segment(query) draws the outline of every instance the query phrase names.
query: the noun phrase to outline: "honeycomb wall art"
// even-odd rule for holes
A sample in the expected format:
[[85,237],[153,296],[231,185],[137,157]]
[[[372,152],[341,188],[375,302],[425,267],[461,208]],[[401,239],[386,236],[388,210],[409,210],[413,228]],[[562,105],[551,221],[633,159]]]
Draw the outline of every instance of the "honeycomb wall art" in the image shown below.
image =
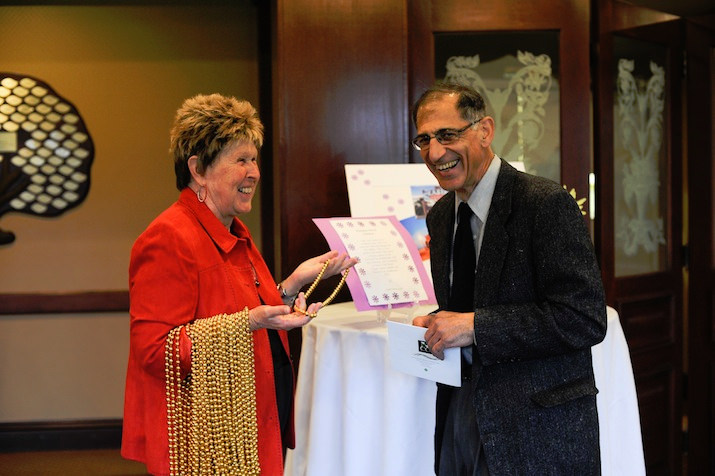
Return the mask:
[[[81,203],[88,194],[90,182],[90,170],[94,156],[94,145],[86,126],[78,111],[69,101],[58,94],[46,82],[27,76],[0,72],[0,217],[9,212],[48,217],[58,216]],[[0,245],[11,243],[16,239],[12,231],[0,229]]]

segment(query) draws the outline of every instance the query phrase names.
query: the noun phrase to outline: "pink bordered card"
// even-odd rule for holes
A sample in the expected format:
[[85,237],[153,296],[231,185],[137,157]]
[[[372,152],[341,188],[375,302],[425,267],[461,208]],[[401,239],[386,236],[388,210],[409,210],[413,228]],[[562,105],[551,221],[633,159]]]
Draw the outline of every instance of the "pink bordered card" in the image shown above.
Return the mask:
[[321,231],[332,250],[342,251],[361,260],[349,274],[346,281],[358,311],[377,310],[412,306],[416,304],[432,304],[436,302],[432,284],[412,235],[395,216],[319,218],[313,220]]

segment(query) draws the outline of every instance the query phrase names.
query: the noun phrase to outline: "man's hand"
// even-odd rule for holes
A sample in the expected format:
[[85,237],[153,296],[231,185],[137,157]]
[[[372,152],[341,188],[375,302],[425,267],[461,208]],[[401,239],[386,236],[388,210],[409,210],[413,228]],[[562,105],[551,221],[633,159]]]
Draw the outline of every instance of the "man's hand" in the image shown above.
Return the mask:
[[433,355],[440,359],[444,359],[444,349],[449,348],[470,346],[474,341],[474,313],[460,313],[448,311],[441,311],[437,313],[424,316],[418,316],[413,319],[413,325],[427,328],[425,335],[425,339]]

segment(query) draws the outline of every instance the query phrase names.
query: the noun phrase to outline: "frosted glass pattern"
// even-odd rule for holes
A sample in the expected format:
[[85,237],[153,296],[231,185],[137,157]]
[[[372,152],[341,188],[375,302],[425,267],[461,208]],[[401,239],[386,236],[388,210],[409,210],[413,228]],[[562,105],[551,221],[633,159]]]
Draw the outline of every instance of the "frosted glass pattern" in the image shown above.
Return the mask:
[[666,217],[667,207],[666,146],[664,136],[664,129],[666,98],[666,79],[663,60],[649,51],[654,48],[631,39],[621,39],[621,51],[629,56],[616,55],[617,63],[614,102],[614,203],[615,273],[618,277],[656,272],[666,269]]
[[510,161],[521,162],[527,172],[546,177],[560,183],[560,108],[557,60],[558,56],[558,38],[548,32],[535,33],[448,35],[436,36],[436,61],[442,62],[437,68],[437,77],[449,81],[470,85],[482,94],[486,102],[487,113],[495,119],[496,132],[492,147],[498,155]]

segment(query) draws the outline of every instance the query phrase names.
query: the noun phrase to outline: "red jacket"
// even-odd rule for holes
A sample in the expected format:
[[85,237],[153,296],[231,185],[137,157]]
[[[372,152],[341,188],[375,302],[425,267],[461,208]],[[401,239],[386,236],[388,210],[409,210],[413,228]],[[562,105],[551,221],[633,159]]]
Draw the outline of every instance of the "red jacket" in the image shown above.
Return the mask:
[[[137,240],[132,250],[129,271],[130,309],[130,349],[125,394],[124,422],[121,453],[123,457],[145,463],[149,472],[156,475],[167,475],[169,470],[165,378],[165,341],[170,329],[197,319],[253,308],[263,303],[274,305],[282,304],[273,278],[245,226],[235,218],[231,234],[203,203],[199,203],[194,193],[188,188],[181,192],[179,200],[157,217]],[[263,329],[253,332],[257,405],[259,458],[262,475],[283,475],[282,446],[274,384],[273,365],[267,331]],[[182,373],[188,373],[190,366],[190,341],[183,332],[180,345]],[[285,350],[289,355],[287,334],[282,330],[280,334]],[[294,434],[291,426],[289,446],[294,447]]]

